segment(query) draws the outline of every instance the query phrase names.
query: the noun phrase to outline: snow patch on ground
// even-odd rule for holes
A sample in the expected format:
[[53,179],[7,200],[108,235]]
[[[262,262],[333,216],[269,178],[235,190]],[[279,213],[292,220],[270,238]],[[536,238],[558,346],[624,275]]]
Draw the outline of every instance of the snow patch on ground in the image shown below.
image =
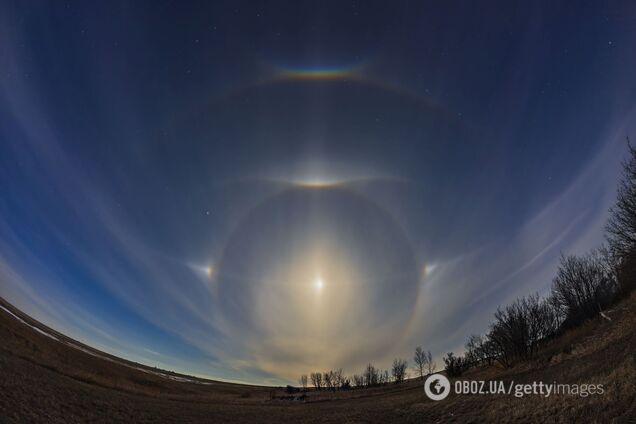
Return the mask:
[[9,314],[22,323],[30,327],[35,330],[39,333],[54,340],[59,341],[59,339],[55,336],[42,330],[39,328],[28,323],[7,309],[1,305],[0,306],[1,310],[2,309]]

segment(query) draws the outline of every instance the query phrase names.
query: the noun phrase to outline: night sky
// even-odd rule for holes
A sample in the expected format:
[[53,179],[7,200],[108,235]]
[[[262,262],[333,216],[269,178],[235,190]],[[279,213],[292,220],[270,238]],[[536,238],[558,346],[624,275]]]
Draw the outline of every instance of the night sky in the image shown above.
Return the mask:
[[450,349],[459,353],[468,335],[485,331],[496,307],[522,295],[548,290],[561,253],[582,253],[603,243],[603,227],[615,195],[626,136],[636,137],[636,5],[632,2],[366,2],[70,2],[2,1],[0,5],[0,295],[21,309],[63,333],[118,356],[167,369],[226,380],[266,384],[294,383],[300,374],[342,367],[346,373],[359,372],[368,361],[386,369],[393,357],[411,358],[414,347],[421,344],[438,358]]

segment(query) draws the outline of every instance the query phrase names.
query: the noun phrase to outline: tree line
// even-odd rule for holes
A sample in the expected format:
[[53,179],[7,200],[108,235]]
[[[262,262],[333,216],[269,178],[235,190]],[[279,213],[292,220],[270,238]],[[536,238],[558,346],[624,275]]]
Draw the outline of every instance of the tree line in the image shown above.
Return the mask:
[[562,255],[549,295],[543,298],[536,294],[520,298],[506,306],[498,308],[486,334],[469,336],[463,357],[448,353],[444,359],[447,373],[451,376],[457,376],[472,366],[496,362],[507,368],[519,362],[530,360],[536,356],[546,341],[583,322],[599,315],[606,319],[612,319],[602,312],[624,297],[633,290],[636,279],[636,151],[627,139],[629,155],[624,162],[615,205],[610,210],[610,215],[605,228],[606,244],[583,255]]
[[304,374],[300,377],[299,382],[303,390],[307,390],[310,384],[316,391],[325,390],[335,391],[340,390],[348,390],[353,388],[372,387],[381,386],[390,383],[401,383],[408,378],[408,361],[400,358],[395,358],[391,370],[383,370],[370,363],[365,367],[362,373],[349,376],[344,375],[342,369],[326,371],[327,372],[313,372],[308,375]]
[[[465,345],[464,355],[457,355],[450,351],[443,357],[445,372],[452,377],[458,376],[471,367],[497,363],[504,367],[509,367],[517,363],[533,359],[548,340],[600,314],[609,319],[603,311],[630,293],[636,283],[636,150],[627,139],[629,155],[624,162],[615,205],[610,210],[610,216],[606,225],[606,244],[583,255],[562,255],[548,295],[541,298],[538,293],[516,299],[508,305],[498,308],[494,314],[494,319],[485,334],[470,336]],[[362,373],[344,377],[342,369],[322,373],[316,372],[301,376],[300,382],[305,391],[310,383],[317,390],[337,390],[384,385],[391,382],[401,383],[409,377],[407,360],[396,358],[390,370],[382,370],[371,364],[367,365]],[[413,357],[415,375],[421,378],[437,370],[431,353],[418,346]]]

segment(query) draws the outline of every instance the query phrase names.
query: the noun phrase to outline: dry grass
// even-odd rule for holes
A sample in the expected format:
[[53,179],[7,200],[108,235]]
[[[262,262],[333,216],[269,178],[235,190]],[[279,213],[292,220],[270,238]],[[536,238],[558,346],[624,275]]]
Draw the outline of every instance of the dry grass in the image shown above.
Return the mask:
[[[423,393],[420,381],[410,381],[404,384],[338,393],[309,393],[305,402],[282,400],[284,389],[222,383],[204,384],[177,382],[153,373],[154,369],[118,359],[78,344],[92,355],[72,347],[66,343],[76,343],[57,333],[59,342],[42,335],[0,310],[0,423],[43,422],[62,423],[85,422],[337,422],[359,423],[380,422],[512,422],[531,423],[556,422],[636,422],[636,294],[613,308],[611,322],[601,319],[592,320],[550,342],[535,361],[509,369],[493,366],[470,370],[462,379],[513,381],[517,383],[542,382],[603,384],[605,394],[585,397],[566,395],[516,397],[505,395],[451,395],[442,402],[430,402]],[[15,311],[31,325],[35,322]]]

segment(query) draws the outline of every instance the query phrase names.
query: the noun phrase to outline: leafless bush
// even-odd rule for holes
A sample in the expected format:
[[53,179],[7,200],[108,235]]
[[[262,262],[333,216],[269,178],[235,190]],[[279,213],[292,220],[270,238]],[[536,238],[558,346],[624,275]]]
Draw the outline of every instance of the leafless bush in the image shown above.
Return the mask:
[[[552,303],[546,300],[542,300],[537,294],[522,298],[503,308],[499,308],[495,314],[495,321],[492,325],[486,341],[474,341],[477,346],[487,352],[489,356],[493,354],[500,363],[506,367],[510,366],[514,361],[531,359],[537,352],[541,340],[554,334],[558,328],[557,321]],[[474,355],[481,354],[478,350]]]
[[461,356],[456,356],[450,351],[444,358],[445,368],[447,373],[449,377],[458,377],[467,369],[469,365],[465,359]]
[[406,377],[406,373],[408,364],[406,360],[398,358],[393,360],[391,372],[395,383],[402,383]]
[[469,364],[473,365],[477,365],[485,363],[491,364],[495,353],[492,348],[492,344],[486,336],[478,335],[471,335],[468,340],[465,346],[465,357]]
[[616,291],[616,283],[598,251],[582,256],[562,256],[560,265],[553,283],[552,295],[555,303],[561,310],[566,325],[574,325],[597,314],[603,308],[613,301]]

